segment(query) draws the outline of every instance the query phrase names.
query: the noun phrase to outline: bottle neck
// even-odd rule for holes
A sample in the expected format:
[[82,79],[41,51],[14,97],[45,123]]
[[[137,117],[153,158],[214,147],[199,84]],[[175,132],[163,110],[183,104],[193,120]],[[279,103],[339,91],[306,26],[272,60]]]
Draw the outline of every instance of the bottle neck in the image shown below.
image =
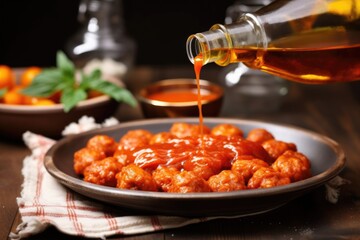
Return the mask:
[[[266,49],[268,44],[265,32],[261,23],[256,15],[251,13],[246,13],[234,24],[225,25],[217,24],[211,27],[209,31],[204,32],[191,35],[187,40],[186,45],[186,49],[189,60],[193,63],[196,56],[201,56],[204,64],[214,62],[221,66],[224,66],[235,61],[234,57],[234,54],[231,54],[233,49],[254,48],[259,48]],[[247,59],[247,56],[242,56],[245,58],[240,61],[249,61],[254,60],[253,57],[248,56],[252,59]]]

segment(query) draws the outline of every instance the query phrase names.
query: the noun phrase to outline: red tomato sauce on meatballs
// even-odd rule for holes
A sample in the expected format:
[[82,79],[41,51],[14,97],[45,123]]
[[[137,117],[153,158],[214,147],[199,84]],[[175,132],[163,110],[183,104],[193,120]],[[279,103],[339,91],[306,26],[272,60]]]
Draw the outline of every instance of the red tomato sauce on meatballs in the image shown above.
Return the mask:
[[246,137],[243,130],[236,126],[229,124],[219,124],[211,128],[204,126],[202,138],[199,137],[199,125],[184,123],[174,123],[168,132],[152,133],[147,130],[139,129],[130,131],[117,140],[105,135],[98,135],[91,138],[84,147],[74,153],[74,171],[87,182],[124,189],[181,193],[198,192],[218,192],[241,191],[249,189],[266,188],[283,185],[309,178],[311,174],[311,165],[309,159],[303,154],[298,152],[295,144],[277,140],[268,130],[259,128],[251,130]]

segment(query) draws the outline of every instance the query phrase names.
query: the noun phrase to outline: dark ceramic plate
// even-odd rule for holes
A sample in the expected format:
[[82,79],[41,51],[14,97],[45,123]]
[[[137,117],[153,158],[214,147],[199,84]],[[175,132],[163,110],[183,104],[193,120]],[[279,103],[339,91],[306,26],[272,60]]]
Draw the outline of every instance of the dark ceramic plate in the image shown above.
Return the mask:
[[254,128],[264,128],[271,132],[277,139],[296,143],[298,150],[308,156],[311,162],[313,177],[302,181],[283,186],[265,189],[246,190],[221,193],[190,193],[184,194],[157,192],[151,192],[131,190],[124,190],[92,184],[81,180],[73,171],[73,153],[83,147],[89,138],[97,134],[106,134],[118,139],[129,130],[136,129],[146,129],[155,133],[169,130],[171,125],[175,122],[199,123],[197,118],[175,118],[169,119],[143,120],[125,123],[112,127],[92,131],[62,139],[49,150],[45,158],[45,166],[49,173],[61,183],[79,193],[88,197],[126,208],[139,210],[145,213],[186,216],[249,215],[262,213],[277,208],[298,197],[318,187],[337,175],[344,168],[345,158],[342,148],[334,141],[326,137],[313,132],[298,128],[256,121],[218,118],[205,118],[204,123],[210,127],[220,123],[226,123],[233,124],[241,128],[245,133]]

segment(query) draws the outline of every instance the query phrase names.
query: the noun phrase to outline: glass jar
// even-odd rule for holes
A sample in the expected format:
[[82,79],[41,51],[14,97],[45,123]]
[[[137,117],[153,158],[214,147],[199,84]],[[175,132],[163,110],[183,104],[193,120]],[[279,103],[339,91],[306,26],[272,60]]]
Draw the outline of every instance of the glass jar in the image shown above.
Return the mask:
[[133,65],[135,60],[136,46],[135,41],[126,34],[122,10],[122,0],[80,0],[78,19],[81,24],[80,28],[68,41],[65,47],[65,51],[74,62],[77,68],[83,68],[86,73],[95,68],[100,68],[104,75],[117,77],[123,79],[126,74]]

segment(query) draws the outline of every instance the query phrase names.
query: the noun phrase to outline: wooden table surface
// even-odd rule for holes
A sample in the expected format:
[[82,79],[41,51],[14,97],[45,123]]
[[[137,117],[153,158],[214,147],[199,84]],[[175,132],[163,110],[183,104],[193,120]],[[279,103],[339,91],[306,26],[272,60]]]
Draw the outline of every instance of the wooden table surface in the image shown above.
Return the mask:
[[[238,113],[235,109],[224,109],[222,116],[246,119],[253,119],[282,124],[288,124],[308,129],[325,135],[337,141],[344,149],[347,159],[346,166],[340,176],[352,182],[341,187],[339,201],[335,204],[328,202],[325,198],[325,187],[323,186],[273,211],[264,214],[241,218],[216,220],[153,233],[131,236],[115,236],[108,239],[148,239],[246,239],[360,239],[360,82],[324,85],[304,85],[296,83],[289,83],[289,94],[284,98],[281,107],[275,112]],[[16,227],[21,221],[16,202],[16,197],[20,196],[21,186],[23,179],[21,173],[23,158],[30,153],[23,143],[9,142],[4,136],[0,141],[0,239],[7,239],[10,232],[15,231]],[[128,86],[131,90],[135,90],[139,87],[152,81],[170,78],[188,77],[193,78],[194,74],[191,66],[158,67],[138,67],[130,74]],[[68,236],[58,231],[51,226],[47,230],[28,239],[81,239],[74,236]],[[141,110],[123,106],[118,110],[117,115],[121,121],[129,121],[142,118]],[[205,67],[201,78],[217,81],[223,68],[214,65]],[[233,103],[232,107],[239,107],[242,103]]]

